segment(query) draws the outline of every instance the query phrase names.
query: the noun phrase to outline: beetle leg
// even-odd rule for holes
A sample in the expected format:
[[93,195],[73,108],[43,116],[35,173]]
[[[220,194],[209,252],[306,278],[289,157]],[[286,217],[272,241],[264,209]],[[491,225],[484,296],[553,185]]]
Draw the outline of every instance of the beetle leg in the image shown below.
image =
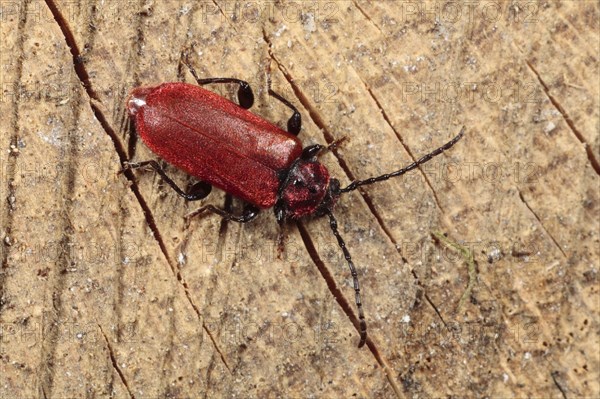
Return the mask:
[[197,84],[201,86],[206,84],[221,83],[235,83],[239,84],[238,94],[237,92],[239,104],[242,108],[248,109],[251,108],[254,102],[254,97],[253,92],[248,82],[239,79],[233,78],[208,78],[200,79],[194,68],[189,64],[186,59],[184,62],[197,82]]
[[123,169],[119,172],[123,172],[128,169],[137,169],[148,165],[152,167],[173,190],[177,192],[177,194],[189,201],[199,200],[205,198],[210,193],[212,186],[205,182],[197,182],[187,193],[177,186],[175,182],[169,177],[161,166],[154,160],[146,161],[135,163],[124,162]]
[[242,215],[235,215],[224,210],[216,207],[212,205],[205,205],[186,215],[185,214],[185,218],[188,219],[195,216],[205,212],[205,211],[209,211],[217,214],[229,221],[234,221],[240,223],[246,223],[252,220],[257,217],[259,213],[259,209],[253,205],[247,204],[244,208]]
[[293,113],[289,120],[288,119],[287,128],[288,132],[292,134],[297,136],[301,129],[301,115],[297,109],[293,104],[271,89],[269,89],[268,92],[269,94],[279,100],[293,111]]

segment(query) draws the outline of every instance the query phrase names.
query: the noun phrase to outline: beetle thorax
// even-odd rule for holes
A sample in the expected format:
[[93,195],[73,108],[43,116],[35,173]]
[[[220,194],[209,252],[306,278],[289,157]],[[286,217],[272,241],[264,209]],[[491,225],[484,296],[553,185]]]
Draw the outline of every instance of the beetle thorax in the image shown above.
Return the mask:
[[285,219],[298,219],[302,217],[320,213],[320,211],[324,206],[331,207],[337,199],[338,195],[331,192],[332,185],[339,189],[339,184],[331,184],[338,181],[335,179],[330,179],[329,173],[325,166],[314,160],[310,160],[298,159],[291,167],[283,177],[275,210],[277,219],[281,221]]

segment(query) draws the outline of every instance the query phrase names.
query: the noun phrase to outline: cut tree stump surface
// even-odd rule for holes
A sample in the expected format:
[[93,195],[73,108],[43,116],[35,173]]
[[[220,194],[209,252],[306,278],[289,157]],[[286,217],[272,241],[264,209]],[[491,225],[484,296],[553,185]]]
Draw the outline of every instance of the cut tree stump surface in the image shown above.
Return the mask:
[[[0,274],[0,398],[116,397],[121,398],[480,397],[599,397],[599,284],[599,4],[595,1],[428,3],[393,1],[270,2],[102,1],[79,2],[26,0],[0,3],[0,131],[2,268]],[[290,111],[267,94],[268,85],[298,106],[304,120],[300,137],[305,145],[348,139],[320,159],[342,184],[399,169],[446,142],[465,125],[465,137],[447,152],[410,174],[343,195],[334,212],[358,270],[369,334],[368,345],[359,350],[352,278],[325,217],[286,224],[286,246],[279,258],[277,248],[278,227],[270,209],[247,225],[224,222],[212,215],[185,221],[183,216],[200,206],[177,196],[154,172],[118,173],[122,161],[157,158],[131,134],[124,105],[131,88],[171,81],[194,82],[181,60],[185,50],[201,77],[235,77],[249,81],[257,97],[252,111],[284,127]],[[242,204],[216,189],[204,202],[240,211]],[[197,180],[163,163],[168,173],[185,188]],[[218,85],[209,89],[234,100],[237,87]]]

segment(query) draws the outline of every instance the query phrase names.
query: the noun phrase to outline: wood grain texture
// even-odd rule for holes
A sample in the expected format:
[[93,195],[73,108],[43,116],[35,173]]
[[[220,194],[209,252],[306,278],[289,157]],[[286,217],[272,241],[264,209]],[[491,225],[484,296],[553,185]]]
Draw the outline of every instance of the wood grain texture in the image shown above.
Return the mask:
[[[0,397],[116,397],[120,398],[195,397],[595,397],[599,396],[599,246],[599,5],[593,1],[444,3],[392,1],[270,2],[115,1],[79,2],[24,0],[1,2],[0,47],[0,132],[2,269],[0,275]],[[257,99],[252,111],[284,127],[290,111],[267,95],[267,83],[299,107],[304,123],[300,137],[305,145],[349,137],[338,150],[321,158],[341,184],[398,169],[447,141],[465,124],[466,136],[450,151],[411,174],[345,195],[334,212],[359,271],[370,338],[368,346],[358,351],[353,292],[347,266],[324,218],[287,226],[286,252],[277,258],[277,225],[269,211],[244,227],[207,216],[186,223],[182,216],[199,206],[179,198],[151,172],[116,175],[122,161],[153,159],[153,154],[140,142],[130,138],[124,103],[131,88],[171,81],[194,81],[180,60],[187,49],[201,77],[236,77],[251,82]],[[467,301],[457,309],[470,275],[464,256],[432,237],[438,231],[472,253],[477,277]],[[240,210],[242,205],[217,190],[205,202]],[[167,172],[184,187],[195,181],[171,167]],[[214,87],[215,91],[233,100],[237,87]]]

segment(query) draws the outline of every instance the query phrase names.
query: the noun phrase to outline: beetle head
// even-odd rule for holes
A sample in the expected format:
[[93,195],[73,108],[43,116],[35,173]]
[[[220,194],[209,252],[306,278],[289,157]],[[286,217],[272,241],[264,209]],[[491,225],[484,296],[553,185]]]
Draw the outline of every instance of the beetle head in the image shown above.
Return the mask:
[[278,196],[278,200],[275,206],[276,219],[280,222],[286,219],[298,219],[305,216],[323,214],[325,209],[331,209],[339,196],[339,183],[337,179],[331,179],[328,170],[320,163],[313,159],[308,160],[300,158],[288,169],[283,177]]

